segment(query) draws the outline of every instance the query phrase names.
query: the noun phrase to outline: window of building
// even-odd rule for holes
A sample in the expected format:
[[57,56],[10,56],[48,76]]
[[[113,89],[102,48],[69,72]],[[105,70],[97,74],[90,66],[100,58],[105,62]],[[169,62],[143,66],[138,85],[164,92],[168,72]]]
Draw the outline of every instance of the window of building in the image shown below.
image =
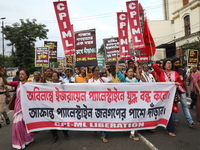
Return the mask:
[[189,0],[182,0],[183,4],[183,6],[187,5],[189,2]]
[[190,16],[188,15],[184,17],[184,22],[185,32],[185,36],[190,35],[191,34],[190,25]]

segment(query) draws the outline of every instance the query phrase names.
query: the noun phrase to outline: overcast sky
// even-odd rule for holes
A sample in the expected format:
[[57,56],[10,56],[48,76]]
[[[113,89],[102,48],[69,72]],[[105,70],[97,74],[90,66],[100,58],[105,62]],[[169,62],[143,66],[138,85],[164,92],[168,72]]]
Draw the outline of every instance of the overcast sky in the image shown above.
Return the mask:
[[[118,36],[117,29],[117,25],[116,12],[126,11],[126,0],[67,0],[68,8],[71,22],[74,26],[74,30],[77,31],[91,29],[96,28],[97,50],[103,43],[102,39],[112,37],[110,36],[116,37]],[[11,25],[16,22],[19,22],[19,19],[36,19],[38,23],[45,24],[49,30],[48,35],[48,39],[44,39],[50,41],[58,41],[58,56],[63,58],[64,54],[57,22],[53,5],[54,0],[16,0],[18,1],[12,0],[0,0],[0,18],[5,17],[7,18],[4,21],[4,25]],[[147,18],[151,20],[163,20],[163,9],[162,0],[139,0],[145,10]],[[11,47],[5,46],[5,54],[9,55]],[[44,40],[38,41],[35,46],[43,46]],[[0,37],[0,52],[2,55],[2,34]],[[5,44],[9,41],[5,41]]]

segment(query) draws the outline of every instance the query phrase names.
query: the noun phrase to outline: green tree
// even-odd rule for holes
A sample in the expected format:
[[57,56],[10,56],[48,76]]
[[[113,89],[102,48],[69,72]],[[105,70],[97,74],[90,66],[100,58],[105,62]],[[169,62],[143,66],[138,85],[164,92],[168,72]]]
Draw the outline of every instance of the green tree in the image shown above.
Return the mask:
[[[12,59],[15,64],[15,66],[19,66],[21,68],[25,68],[29,70],[31,72],[35,70],[34,64],[35,52],[35,43],[39,37],[39,40],[43,39],[47,39],[47,33],[49,30],[44,28],[46,28],[46,25],[42,24],[36,24],[36,19],[33,19],[31,22],[28,18],[24,21],[23,19],[20,19],[20,23],[14,23],[12,26],[8,26],[8,25],[3,28],[3,32],[5,35],[5,39],[10,41],[11,42],[7,45],[10,46],[12,46],[12,57],[13,55]],[[14,49],[13,47],[15,47],[16,51],[13,50]]]
[[51,65],[53,69],[58,68],[58,67],[60,64],[60,62],[52,62]]
[[[1,66],[6,68],[8,67],[11,67],[15,66],[14,61],[13,63],[14,56],[6,56],[5,54],[4,59],[4,66]],[[0,64],[3,64],[3,57],[4,56],[0,55]]]
[[101,54],[105,55],[105,52],[104,45],[103,43],[99,49],[98,48],[98,53]]

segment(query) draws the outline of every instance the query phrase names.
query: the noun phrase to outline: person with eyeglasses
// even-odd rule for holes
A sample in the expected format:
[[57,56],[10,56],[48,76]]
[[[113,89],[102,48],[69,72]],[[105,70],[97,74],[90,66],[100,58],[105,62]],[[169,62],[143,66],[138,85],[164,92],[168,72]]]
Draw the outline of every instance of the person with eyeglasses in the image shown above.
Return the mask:
[[[159,64],[154,63],[152,67],[153,67],[156,73],[158,74],[159,78],[158,77],[159,81],[157,82],[175,82],[176,85],[181,88],[183,85],[182,81],[181,80],[180,75],[176,72],[172,70],[172,63],[170,59],[165,59],[163,63],[163,70],[157,65]],[[168,122],[167,127],[167,132],[169,136],[175,137],[177,135],[173,132],[175,132],[175,129],[172,116],[172,112]],[[173,112],[173,109],[172,110]]]
[[92,69],[92,74],[93,74],[92,78],[88,80],[88,83],[107,83],[111,81],[112,79],[107,69],[104,67],[106,69],[107,77],[100,77],[100,70],[98,66],[94,66]]
[[33,82],[40,82],[41,80],[41,73],[39,71],[35,71],[33,75],[34,77]]
[[[125,75],[122,74],[119,70],[119,62],[120,58],[117,57],[116,66],[116,72],[117,76],[121,82],[128,82],[126,83],[138,82],[138,80],[134,75],[134,68],[132,67],[128,67],[125,72]],[[135,141],[138,141],[139,139],[138,134],[137,136],[137,132],[136,130],[132,130],[130,133],[129,138],[130,138]]]
[[[104,65],[104,69],[106,69],[107,77],[100,77],[100,70],[98,66],[94,66],[92,69],[92,75],[93,73],[92,79],[91,77],[88,81],[88,83],[109,83],[112,79],[108,71]],[[107,143],[108,141],[106,137],[107,136],[107,132],[103,131],[100,131],[101,139],[104,143]],[[96,133],[94,130],[94,134],[96,135]]]
[[[53,74],[52,72],[52,83],[60,83],[59,80],[60,75],[59,74],[58,72],[54,72]],[[57,130],[51,130],[51,131],[53,138],[51,142],[52,144],[56,142],[57,142],[58,139]],[[64,134],[64,138],[67,140],[69,140],[68,130],[62,130],[63,134]]]

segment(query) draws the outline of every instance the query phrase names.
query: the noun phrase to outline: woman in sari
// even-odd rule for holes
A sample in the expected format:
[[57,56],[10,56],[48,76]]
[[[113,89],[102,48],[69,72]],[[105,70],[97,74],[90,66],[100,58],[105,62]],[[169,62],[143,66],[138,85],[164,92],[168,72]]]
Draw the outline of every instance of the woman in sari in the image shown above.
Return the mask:
[[[180,90],[183,85],[182,81],[179,74],[177,72],[173,71],[172,70],[172,63],[170,59],[166,59],[163,63],[163,70],[157,65],[159,64],[154,63],[153,65],[154,71],[158,74],[159,78],[159,81],[157,82],[175,82],[175,83]],[[171,115],[168,122],[167,127],[167,131],[168,135],[174,137],[176,136],[174,132],[175,132],[174,124],[173,122],[172,115]]]
[[34,133],[28,133],[26,128],[22,112],[21,100],[20,93],[20,83],[23,84],[25,84],[28,80],[29,76],[29,72],[25,69],[20,70],[19,75],[19,77],[20,81],[16,81],[8,82],[5,77],[4,75],[4,71],[0,68],[0,74],[1,74],[3,78],[4,84],[9,85],[13,87],[15,87],[16,91],[16,97],[14,109],[13,123],[12,132],[12,144],[13,148],[20,149],[24,149],[26,145],[30,144],[34,139]]

